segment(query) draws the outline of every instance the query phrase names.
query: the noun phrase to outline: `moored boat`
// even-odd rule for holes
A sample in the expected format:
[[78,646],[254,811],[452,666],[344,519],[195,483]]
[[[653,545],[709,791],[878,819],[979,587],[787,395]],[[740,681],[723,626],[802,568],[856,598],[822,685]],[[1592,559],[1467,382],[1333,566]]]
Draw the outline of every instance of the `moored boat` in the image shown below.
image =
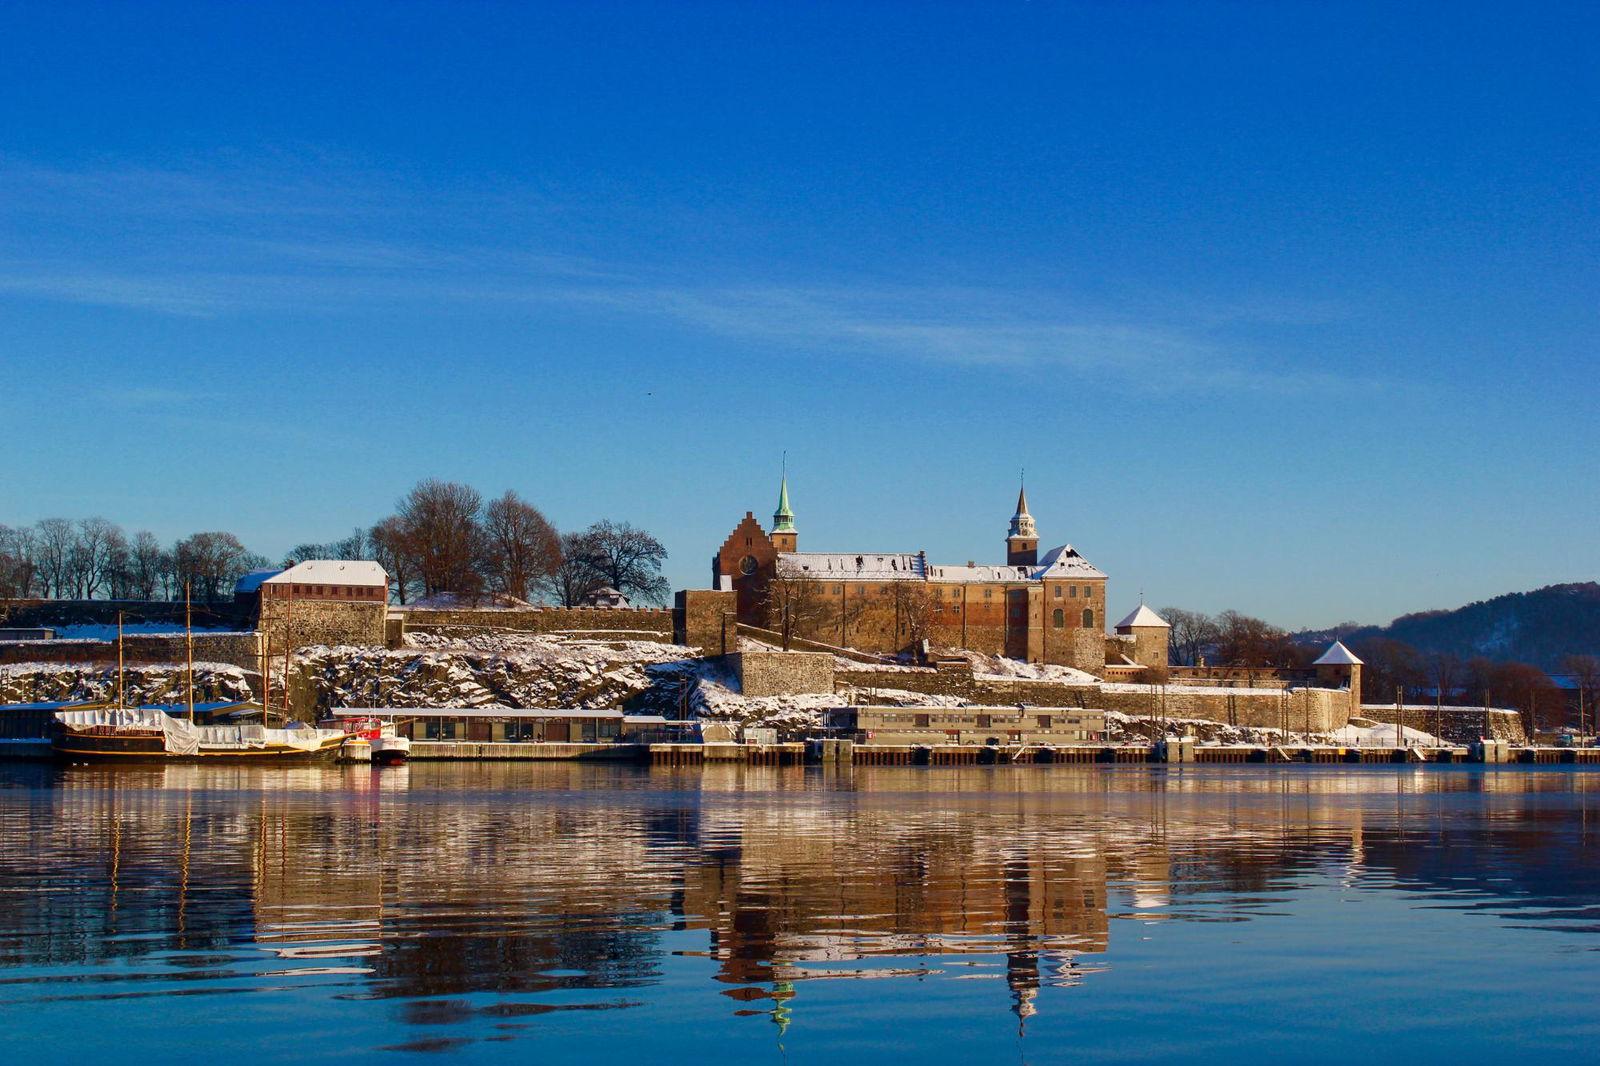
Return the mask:
[[371,741],[372,760],[377,765],[397,765],[405,762],[409,755],[411,748],[411,738],[398,735],[392,722],[386,725],[378,737]]
[[51,741],[54,754],[65,759],[119,761],[138,759],[192,761],[298,761],[329,757],[337,752],[347,736],[343,731],[299,726],[276,729],[257,724],[198,725],[155,708],[64,711],[56,714]]
[[411,739],[399,734],[393,718],[365,714],[351,715],[335,711],[333,719],[350,738],[346,745],[344,757],[351,761],[369,761],[378,766],[397,765],[406,761],[411,749]]

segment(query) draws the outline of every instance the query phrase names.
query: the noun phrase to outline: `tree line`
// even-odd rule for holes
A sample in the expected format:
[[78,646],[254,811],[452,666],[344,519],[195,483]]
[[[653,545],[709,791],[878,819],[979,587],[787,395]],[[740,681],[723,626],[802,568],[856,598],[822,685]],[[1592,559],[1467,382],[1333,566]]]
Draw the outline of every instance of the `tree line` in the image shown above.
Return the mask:
[[181,599],[188,584],[196,601],[211,602],[231,598],[236,579],[252,569],[269,565],[266,558],[249,551],[234,534],[221,531],[197,532],[167,545],[146,529],[129,536],[120,525],[99,516],[83,519],[47,518],[31,526],[15,527],[0,525],[0,598],[117,599],[136,600]]
[[[1425,651],[1392,637],[1352,635],[1362,628],[1352,623],[1335,627],[1333,636],[1343,640],[1363,663],[1361,700],[1367,704],[1420,703],[1478,706],[1488,703],[1520,712],[1529,731],[1572,722],[1593,727],[1597,721],[1593,701],[1600,690],[1600,656],[1568,655],[1561,665],[1577,684],[1571,698],[1539,667],[1523,662],[1493,660],[1485,656],[1462,657],[1446,652]],[[1234,610],[1212,615],[1169,606],[1160,612],[1169,624],[1169,662],[1175,666],[1209,665],[1236,668],[1291,669],[1308,668],[1324,647],[1300,642],[1288,631]]]
[[599,589],[610,586],[636,602],[665,603],[671,587],[660,571],[669,553],[655,536],[626,522],[603,519],[582,530],[560,533],[538,508],[511,490],[486,502],[478,491],[464,484],[431,479],[420,482],[398,501],[394,513],[335,542],[298,544],[289,554],[296,558],[374,559],[390,574],[392,594],[399,604],[447,593],[466,602],[498,597],[522,601],[545,600],[564,606],[577,606]]
[[[572,607],[607,585],[637,602],[664,603],[671,589],[660,570],[668,555],[658,538],[626,522],[601,520],[582,530],[560,533],[534,505],[510,490],[487,503],[470,485],[425,479],[399,499],[394,513],[339,540],[297,544],[282,565],[316,558],[377,561],[389,573],[391,595],[400,603],[447,593],[467,604],[491,597],[521,601],[545,600]],[[197,603],[231,599],[236,581],[249,571],[274,565],[268,558],[250,551],[232,532],[198,532],[167,545],[146,529],[129,535],[120,525],[101,517],[81,519],[48,518],[27,527],[0,526],[0,598],[181,600],[187,582]]]

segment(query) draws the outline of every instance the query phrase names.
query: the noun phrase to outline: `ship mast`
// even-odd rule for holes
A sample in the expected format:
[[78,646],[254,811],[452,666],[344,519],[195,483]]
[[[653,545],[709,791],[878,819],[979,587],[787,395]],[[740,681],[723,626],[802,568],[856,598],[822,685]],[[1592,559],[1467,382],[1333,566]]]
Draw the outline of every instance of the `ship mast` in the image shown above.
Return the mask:
[[286,590],[287,594],[285,617],[284,662],[283,687],[284,685],[282,722],[286,725],[289,721],[290,707],[290,680],[289,673],[293,645],[292,630],[293,584],[288,582]]
[[186,680],[188,721],[192,724],[194,720],[194,678],[192,628],[192,607],[190,582],[185,581],[186,669]]
[[116,706],[119,711],[124,710],[124,700],[125,676],[124,671],[123,612],[119,610],[117,616],[117,654],[118,658],[117,675],[117,687]]

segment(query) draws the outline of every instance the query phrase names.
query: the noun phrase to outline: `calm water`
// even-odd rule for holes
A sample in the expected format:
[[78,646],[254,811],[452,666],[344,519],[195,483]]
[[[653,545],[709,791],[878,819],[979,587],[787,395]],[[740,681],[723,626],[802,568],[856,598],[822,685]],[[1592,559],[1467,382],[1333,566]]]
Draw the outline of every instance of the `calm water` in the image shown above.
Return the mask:
[[853,1062],[912,1055],[920,1062],[1086,1062],[1164,1059],[1481,1062],[1553,1052],[1592,1062],[1600,1033],[1600,773],[1562,768],[1058,768],[878,769],[831,777],[815,770],[716,768],[702,774],[572,765],[504,764],[286,770],[197,767],[102,770],[0,765],[0,1062],[256,1062],[457,1060],[491,1062]]

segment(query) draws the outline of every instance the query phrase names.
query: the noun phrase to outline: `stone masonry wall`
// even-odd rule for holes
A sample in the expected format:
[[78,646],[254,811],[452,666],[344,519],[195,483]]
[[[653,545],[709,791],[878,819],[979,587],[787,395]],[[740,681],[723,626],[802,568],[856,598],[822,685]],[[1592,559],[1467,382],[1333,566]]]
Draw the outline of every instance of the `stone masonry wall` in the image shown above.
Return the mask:
[[746,652],[728,656],[730,663],[740,680],[742,694],[747,697],[756,697],[803,693],[832,693],[834,689],[834,661],[831,655],[812,652],[776,652]]
[[[896,670],[836,670],[834,683],[839,687],[898,689],[934,695],[953,696],[984,704],[1098,708],[1143,717],[1193,718],[1256,727],[1277,727],[1283,724],[1285,705],[1278,690],[1165,690],[1164,698],[1148,686],[1073,684],[1045,680],[973,678],[969,672],[958,670],[914,669]],[[1287,699],[1288,729],[1300,733],[1309,725],[1312,731],[1325,732],[1348,724],[1350,713],[1349,693],[1343,690],[1313,688],[1294,691]]]
[[666,608],[567,608],[548,607],[510,610],[488,609],[459,609],[451,610],[402,608],[407,630],[426,630],[437,627],[469,626],[537,633],[570,632],[625,632],[636,635],[636,639],[671,642],[673,634],[673,610]]
[[1344,727],[1349,722],[1351,705],[1348,692],[1342,690],[1309,688],[1290,691],[1286,697],[1281,691],[1228,689],[1201,690],[1169,686],[1154,689],[1143,684],[1101,688],[1098,704],[1108,710],[1139,716],[1159,716],[1176,719],[1198,719],[1261,728],[1287,727],[1290,732],[1326,732]]
[[387,605],[381,602],[365,601],[278,600],[268,599],[263,602],[258,630],[266,636],[270,653],[276,656],[284,651],[286,631],[289,637],[289,647],[296,648],[319,644],[340,645],[384,646]]
[[[114,664],[117,660],[116,641],[66,640],[44,641],[0,642],[0,664],[16,663],[69,664],[89,663]],[[256,633],[241,632],[237,633],[196,633],[193,638],[194,661],[230,664],[251,671],[259,669],[259,641]],[[183,664],[186,657],[184,633],[172,634],[137,634],[124,636],[123,659],[129,665]]]
[[737,648],[737,606],[735,593],[716,590],[682,590],[676,593],[672,629],[674,642],[698,649],[704,655],[723,655]]
[[[116,625],[118,612],[122,612],[127,622],[159,622],[182,626],[185,618],[185,604],[181,601],[0,599],[0,616],[5,617],[5,626],[30,628],[37,627],[58,628],[73,624]],[[195,602],[192,606],[193,623],[195,627],[246,629],[253,623],[253,607],[228,601],[221,603]]]
[[[1527,739],[1521,715],[1516,710],[1469,707],[1445,707],[1437,711],[1432,705],[1405,707],[1404,712],[1404,726],[1421,730],[1452,742],[1463,743],[1484,738],[1502,740],[1517,744],[1527,743]],[[1384,724],[1395,724],[1398,716],[1394,705],[1362,705],[1360,713],[1362,717]]]

